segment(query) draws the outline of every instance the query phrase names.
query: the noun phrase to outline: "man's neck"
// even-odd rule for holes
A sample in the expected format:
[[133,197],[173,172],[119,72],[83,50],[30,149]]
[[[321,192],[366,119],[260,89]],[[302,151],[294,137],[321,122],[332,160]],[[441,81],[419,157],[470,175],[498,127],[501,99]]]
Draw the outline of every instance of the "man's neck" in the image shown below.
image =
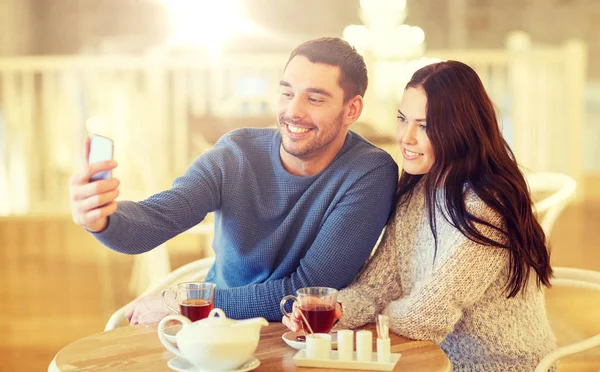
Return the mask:
[[307,177],[312,176],[319,173],[329,166],[333,160],[341,150],[345,142],[345,136],[337,143],[332,143],[327,152],[326,153],[320,152],[312,154],[309,156],[300,158],[292,155],[285,151],[282,144],[280,146],[280,158],[283,166],[286,171],[296,176]]

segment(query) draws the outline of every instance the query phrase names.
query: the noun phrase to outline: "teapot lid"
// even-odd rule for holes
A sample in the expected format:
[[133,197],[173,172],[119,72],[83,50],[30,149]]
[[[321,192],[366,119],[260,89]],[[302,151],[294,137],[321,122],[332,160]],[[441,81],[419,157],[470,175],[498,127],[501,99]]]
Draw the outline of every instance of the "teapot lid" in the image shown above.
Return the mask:
[[237,321],[227,318],[223,310],[218,308],[214,308],[209,314],[207,318],[199,320],[193,323],[198,327],[205,328],[224,327],[228,327]]

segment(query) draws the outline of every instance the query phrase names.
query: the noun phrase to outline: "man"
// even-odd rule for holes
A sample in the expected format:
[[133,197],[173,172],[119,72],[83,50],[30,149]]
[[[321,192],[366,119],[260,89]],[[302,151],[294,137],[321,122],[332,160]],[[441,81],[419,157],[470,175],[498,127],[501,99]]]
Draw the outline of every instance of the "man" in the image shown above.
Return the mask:
[[[91,174],[116,167],[115,163],[106,162],[89,165],[71,179],[72,214],[75,222],[85,227],[101,242],[116,251],[132,255],[146,252],[202,221],[209,212],[215,212],[214,263],[205,280],[216,283],[215,306],[223,309],[232,318],[264,317],[271,321],[281,321],[279,306],[280,299],[302,287],[319,286],[342,288],[350,283],[368,257],[388,218],[393,202],[398,174],[397,165],[389,155],[349,130],[349,126],[359,118],[363,108],[363,98],[367,85],[367,73],[363,58],[345,41],[335,38],[321,38],[301,44],[290,55],[280,85],[278,112],[278,129],[239,129],[224,135],[211,150],[199,156],[182,177],[176,178],[171,188],[138,203],[127,201],[116,202],[119,182],[114,179],[88,183]],[[167,313],[157,297],[132,307],[127,315],[132,323],[159,320],[147,313],[157,312],[159,318]]]

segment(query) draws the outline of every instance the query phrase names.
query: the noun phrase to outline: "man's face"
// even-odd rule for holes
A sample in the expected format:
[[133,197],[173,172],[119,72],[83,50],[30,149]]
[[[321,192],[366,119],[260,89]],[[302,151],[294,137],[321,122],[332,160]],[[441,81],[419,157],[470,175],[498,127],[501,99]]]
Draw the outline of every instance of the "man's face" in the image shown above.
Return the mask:
[[305,56],[295,56],[289,63],[280,84],[280,97],[278,107],[278,120],[284,152],[300,160],[305,160],[331,154],[328,152],[338,151],[345,138],[348,126],[344,122],[344,116],[345,110],[343,89],[339,85],[340,69],[336,66],[310,62]]

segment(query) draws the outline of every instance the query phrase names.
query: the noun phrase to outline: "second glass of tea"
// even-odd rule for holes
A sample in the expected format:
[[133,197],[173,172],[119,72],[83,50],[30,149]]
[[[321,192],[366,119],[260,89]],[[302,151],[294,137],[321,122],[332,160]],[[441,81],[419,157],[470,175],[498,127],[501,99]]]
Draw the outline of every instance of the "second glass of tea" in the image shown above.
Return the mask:
[[[291,295],[285,296],[281,301],[280,305],[281,311],[284,316],[290,317],[291,314],[286,311],[285,306],[287,301],[291,299],[297,301],[299,309],[306,319],[314,333],[329,333],[334,325],[336,304],[338,291],[336,289],[327,287],[307,287],[297,290],[297,296]],[[302,319],[302,325],[306,333],[310,333],[309,327],[306,326],[304,319]]]
[[[206,282],[185,282],[177,284],[177,288],[170,288],[162,292],[163,301],[169,309],[190,319],[192,322],[206,318],[214,307],[214,294],[216,286],[214,283]],[[179,306],[179,310],[174,308],[168,303],[166,295],[172,291]]]

